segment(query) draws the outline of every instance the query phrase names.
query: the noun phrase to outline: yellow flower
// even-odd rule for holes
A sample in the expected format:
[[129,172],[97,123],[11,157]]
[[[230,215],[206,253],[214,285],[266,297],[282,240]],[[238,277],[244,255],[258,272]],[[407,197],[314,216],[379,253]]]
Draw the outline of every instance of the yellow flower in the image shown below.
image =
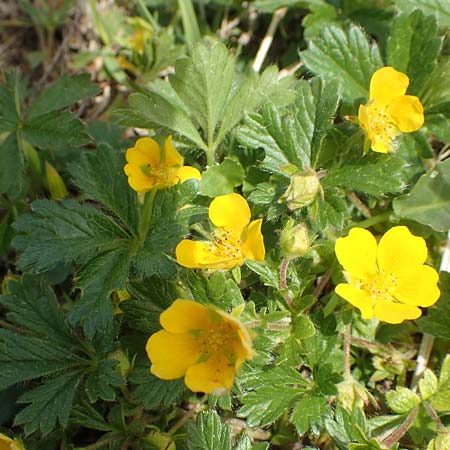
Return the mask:
[[124,171],[128,178],[128,182],[132,189],[140,193],[144,193],[152,189],[160,189],[169,187],[186,180],[190,178],[201,179],[201,174],[196,168],[188,166],[183,166],[183,158],[176,150],[172,144],[172,136],[166,138],[163,151],[155,140],[147,137],[138,139],[134,147],[127,150],[126,155],[126,159],[128,163],[124,167]]
[[410,132],[418,130],[423,124],[424,120],[423,106],[417,96],[404,95],[409,84],[408,76],[390,67],[383,67],[373,74],[370,84],[370,102],[366,105],[360,105],[358,115],[359,121],[366,134],[367,139],[370,143],[372,150],[382,153],[386,153],[393,149],[395,139],[402,132]]
[[417,319],[422,314],[418,306],[427,307],[435,303],[441,294],[437,286],[438,274],[434,268],[423,264],[427,258],[427,247],[423,238],[412,235],[408,228],[404,226],[395,226],[385,233],[377,245],[375,238],[369,231],[361,228],[353,228],[347,237],[337,239],[335,250],[338,260],[347,272],[346,277],[349,284],[339,284],[335,289],[338,294],[360,310],[364,319],[369,319],[376,317],[382,321],[390,323],[400,323],[407,319]]
[[211,202],[209,209],[209,217],[215,228],[212,241],[203,241],[183,240],[176,246],[176,254],[177,262],[184,267],[192,268],[229,269],[241,265],[247,259],[258,261],[263,261],[265,257],[265,248],[261,230],[262,218],[250,222],[251,214],[247,201],[239,194],[233,193],[217,197]]
[[251,338],[246,328],[236,319],[230,315],[212,306],[207,307],[190,300],[176,299],[170,307],[161,314],[160,321],[163,330],[154,333],[147,342],[146,349],[149,358],[152,363],[151,372],[159,378],[169,380],[183,377],[188,388],[194,392],[215,393],[231,388],[236,372],[245,360],[251,359],[253,355]]
[[23,446],[20,441],[16,439],[12,439],[5,435],[1,433],[0,434],[0,450],[25,450]]

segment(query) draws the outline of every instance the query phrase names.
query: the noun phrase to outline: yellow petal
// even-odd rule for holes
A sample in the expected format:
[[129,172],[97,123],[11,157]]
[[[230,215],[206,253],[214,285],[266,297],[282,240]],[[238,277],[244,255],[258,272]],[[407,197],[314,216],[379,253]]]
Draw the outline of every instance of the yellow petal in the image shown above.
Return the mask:
[[383,235],[378,245],[377,257],[379,269],[398,277],[402,277],[415,270],[424,263],[427,257],[427,247],[424,239],[413,235],[406,226],[397,226],[392,228]]
[[380,320],[388,323],[395,324],[401,323],[405,320],[412,320],[416,319],[421,316],[421,310],[414,306],[391,302],[389,301],[378,301],[374,307],[374,316]]
[[348,284],[341,283],[336,286],[335,291],[337,294],[359,309],[361,313],[363,319],[371,319],[374,317],[373,306],[375,302],[368,293],[362,290]]
[[176,175],[179,180],[180,184],[189,179],[194,179],[201,180],[201,175],[200,171],[196,168],[191,166],[182,166],[177,170]]
[[147,154],[141,151],[139,151],[134,148],[131,148],[127,150],[126,155],[126,159],[128,163],[134,165],[138,167],[150,165],[152,165],[152,161],[148,156]]
[[143,174],[140,168],[134,165],[130,164],[126,164],[124,167],[124,171],[128,178],[128,182],[131,188],[137,192],[145,192],[153,188],[155,184],[153,179],[148,177]]
[[13,440],[7,436],[1,433],[0,434],[0,450],[11,450],[11,446],[13,442]]
[[206,307],[197,302],[189,300],[176,299],[169,308],[164,311],[160,316],[160,322],[162,327],[166,330],[172,333],[185,333],[190,331],[204,329],[208,328],[211,324],[210,312]]
[[198,361],[201,355],[201,347],[198,338],[189,333],[175,334],[169,332],[164,329],[155,333],[148,339],[146,347],[147,354],[152,364],[151,371],[154,375],[162,379],[175,379],[181,377],[185,374],[187,369]]
[[247,201],[240,195],[235,193],[234,193],[229,194],[217,197],[211,202],[209,209],[209,217],[212,223],[217,227],[222,227],[233,234],[234,236],[239,237],[245,227],[249,224],[251,215]]
[[264,261],[265,257],[265,249],[263,236],[261,230],[262,219],[258,219],[251,222],[248,226],[244,231],[242,248],[242,252],[246,258],[255,261]]
[[409,84],[409,80],[408,76],[390,67],[383,67],[375,72],[371,78],[370,87],[370,100],[376,100],[381,105],[386,105],[396,98],[405,94],[407,88]]
[[181,166],[183,163],[183,158],[178,152],[175,148],[172,143],[172,136],[170,135],[166,138],[164,148],[164,160],[166,165],[169,166]]
[[185,377],[185,384],[191,391],[196,392],[211,393],[216,391],[220,391],[231,388],[234,380],[235,371],[234,364],[228,360],[226,356],[221,353],[217,353],[206,361],[191,366],[187,371]]
[[358,115],[358,119],[359,121],[366,133],[368,133],[369,129],[369,120],[367,112],[367,106],[362,104],[359,106]]
[[408,305],[427,307],[433,305],[440,298],[440,291],[437,285],[439,278],[437,271],[430,266],[422,265],[405,276],[397,279],[399,284],[395,294],[396,299]]
[[421,128],[424,122],[424,110],[419,98],[415,96],[403,95],[391,101],[388,106],[386,112],[398,129],[403,132],[412,132]]
[[217,247],[211,242],[205,241],[182,240],[176,247],[176,258],[178,263],[183,266],[189,268],[202,268],[227,270],[238,266],[242,264],[245,258],[237,248],[235,255],[227,255],[217,251]]
[[136,141],[135,146],[135,150],[144,154],[150,163],[153,167],[158,166],[161,160],[161,152],[159,144],[151,138],[145,137],[146,138],[141,138]]
[[376,152],[381,153],[387,153],[393,149],[393,147],[392,142],[389,141],[377,136],[373,136],[372,140],[371,141],[371,149]]
[[376,264],[377,244],[373,235],[368,230],[356,227],[352,229],[347,237],[337,239],[335,249],[336,255],[338,260],[345,270],[355,277],[360,279],[364,279],[368,276],[376,271]]

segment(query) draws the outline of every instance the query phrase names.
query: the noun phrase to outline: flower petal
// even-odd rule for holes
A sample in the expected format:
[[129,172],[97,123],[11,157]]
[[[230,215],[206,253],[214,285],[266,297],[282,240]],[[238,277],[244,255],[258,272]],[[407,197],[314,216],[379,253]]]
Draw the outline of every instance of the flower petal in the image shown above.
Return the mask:
[[1,433],[0,434],[0,450],[11,450],[13,442],[13,439],[12,439],[5,435]]
[[348,284],[342,283],[336,286],[335,291],[337,294],[359,309],[362,315],[363,319],[371,319],[374,317],[373,306],[375,302],[368,293],[362,290]]
[[264,261],[265,257],[265,249],[263,236],[261,230],[262,219],[259,219],[252,221],[244,231],[243,241],[242,248],[242,252],[246,258],[255,261]]
[[146,138],[141,138],[137,140],[134,147],[136,151],[143,153],[147,157],[150,164],[154,167],[159,165],[161,158],[161,152],[159,144],[153,139],[148,137],[144,137]]
[[175,379],[181,377],[185,374],[187,369],[198,361],[201,355],[201,346],[198,338],[189,333],[175,334],[169,332],[164,329],[155,333],[148,339],[146,347],[147,355],[152,363],[151,372],[158,377],[162,379]]
[[373,235],[368,230],[356,227],[352,229],[347,237],[337,239],[335,247],[336,257],[345,270],[355,277],[360,279],[364,279],[368,276],[376,271],[376,266],[377,244]]
[[197,302],[190,300],[176,299],[168,309],[161,313],[160,318],[160,325],[166,330],[172,333],[184,333],[195,330],[206,329],[211,325],[211,319],[209,309]]
[[176,246],[176,257],[178,264],[188,268],[197,268],[220,269],[226,270],[242,265],[244,258],[240,251],[236,251],[236,256],[228,256],[216,251],[217,249],[213,243],[208,241],[201,241],[183,240]]
[[194,179],[201,180],[201,175],[200,171],[196,168],[191,166],[182,166],[177,170],[176,175],[179,180],[180,184],[189,179]]
[[139,151],[134,148],[131,148],[127,150],[126,155],[126,161],[130,164],[134,165],[138,167],[150,165],[152,165],[152,161],[147,154],[141,151]]
[[154,180],[144,175],[139,167],[131,164],[126,164],[124,167],[124,171],[128,178],[128,182],[131,188],[137,192],[146,192],[151,189],[155,186]]
[[185,377],[185,383],[190,390],[194,392],[203,392],[208,394],[213,392],[231,388],[234,380],[235,370],[234,364],[222,353],[217,353],[206,361],[191,366],[187,371]]
[[170,135],[166,138],[164,146],[164,161],[167,166],[182,166],[183,162],[183,158],[178,152],[175,148],[172,143],[172,136]]
[[437,285],[439,278],[437,271],[430,266],[422,265],[407,275],[397,279],[399,284],[395,294],[396,299],[408,305],[427,307],[433,305],[440,298],[440,291]]
[[391,302],[392,301],[378,301],[374,307],[374,316],[380,320],[388,323],[395,324],[401,323],[405,320],[412,320],[416,319],[421,316],[421,310],[414,306]]
[[391,101],[388,106],[386,112],[401,132],[412,132],[421,128],[424,122],[424,110],[419,98],[415,96],[403,95]]
[[234,236],[239,238],[244,228],[249,224],[251,215],[247,201],[240,195],[235,193],[234,193],[229,194],[217,197],[211,202],[209,209],[209,217],[212,223],[217,227],[222,227],[228,231],[232,232]]
[[413,235],[406,226],[397,226],[392,228],[383,235],[378,245],[377,257],[379,269],[392,274],[398,277],[402,277],[415,270],[424,263],[427,257],[427,247],[424,239]]
[[381,105],[386,105],[396,98],[405,94],[407,88],[409,84],[409,80],[408,76],[398,71],[391,67],[383,67],[375,72],[371,78],[370,87],[370,100],[376,100]]

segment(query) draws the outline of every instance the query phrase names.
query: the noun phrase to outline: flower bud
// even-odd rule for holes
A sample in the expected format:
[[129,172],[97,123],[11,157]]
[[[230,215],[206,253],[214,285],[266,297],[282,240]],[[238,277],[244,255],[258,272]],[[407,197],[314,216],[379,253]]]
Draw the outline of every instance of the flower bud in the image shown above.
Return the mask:
[[309,248],[309,239],[307,227],[302,223],[296,225],[294,219],[289,219],[285,227],[282,231],[280,237],[280,246],[284,256],[291,259],[303,256],[305,255]]
[[307,206],[313,202],[317,194],[321,188],[318,175],[314,172],[305,174],[299,173],[292,175],[290,184],[289,186],[279,201],[281,202],[286,201],[288,208],[292,211]]
[[45,164],[45,170],[47,185],[52,199],[59,200],[63,199],[68,196],[68,192],[63,180],[59,174],[53,166],[46,161]]

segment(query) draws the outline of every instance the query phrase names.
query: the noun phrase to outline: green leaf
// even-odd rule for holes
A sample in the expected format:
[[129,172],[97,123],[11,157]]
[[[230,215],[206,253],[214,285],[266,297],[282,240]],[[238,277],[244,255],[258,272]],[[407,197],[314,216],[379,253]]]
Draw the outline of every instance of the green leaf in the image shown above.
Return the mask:
[[228,425],[223,425],[218,414],[214,410],[204,411],[200,413],[195,424],[191,422],[187,425],[188,443],[188,450],[230,450],[231,446],[231,437]]
[[381,197],[390,193],[400,192],[406,188],[406,180],[402,174],[402,170],[405,164],[401,158],[389,155],[367,155],[360,158],[359,161],[354,161],[339,168],[331,169],[323,179],[321,184],[325,187],[342,187],[361,192],[377,197]]
[[409,14],[400,14],[394,21],[391,36],[388,42],[387,51],[387,56],[388,64],[397,70],[408,75],[410,82],[408,89],[408,94],[418,95],[436,66],[436,60],[440,50],[441,44],[441,40],[437,34],[436,20],[434,16],[425,16],[419,9]]
[[434,15],[438,21],[439,25],[443,27],[450,27],[450,11],[447,0],[395,0],[395,4],[401,11],[410,12],[414,11],[415,9],[419,9],[423,11],[427,15]]
[[95,371],[94,371],[87,376],[85,383],[85,391],[90,402],[95,403],[99,397],[100,398],[106,401],[114,401],[116,397],[116,393],[114,387],[118,387],[123,384],[123,380],[116,367],[118,362],[114,360],[103,360],[98,363]]
[[204,143],[196,128],[188,116],[180,109],[174,106],[168,101],[160,95],[154,93],[144,94],[132,94],[129,98],[129,105],[132,111],[122,111],[119,123],[124,125],[137,126],[147,128],[161,127],[168,130],[171,130],[183,136],[202,149],[206,148]]
[[61,149],[72,147],[81,147],[89,142],[89,137],[86,132],[83,122],[72,113],[67,111],[57,112],[53,111],[44,115],[27,119],[23,125],[23,134],[25,138],[31,145],[42,148]]
[[55,428],[57,421],[65,428],[68,422],[70,412],[77,388],[80,381],[80,371],[77,371],[61,375],[57,378],[48,381],[44,384],[22,395],[19,400],[20,403],[32,403],[17,414],[15,421],[15,425],[21,425],[25,424],[25,433],[30,434],[39,429],[44,435],[47,434]]
[[448,194],[450,183],[450,159],[436,165],[431,171],[420,178],[409,194],[398,197],[393,201],[393,207],[396,214],[401,217],[411,219],[423,224],[427,225],[438,231],[447,231],[450,227],[450,199]]
[[420,318],[417,322],[421,331],[443,339],[450,340],[450,324],[447,318],[450,313],[450,274],[444,271],[440,272],[440,280],[439,284],[441,291],[441,296],[437,303],[427,310],[427,315]]
[[386,399],[390,408],[395,412],[401,414],[405,414],[410,412],[414,407],[418,406],[421,402],[420,397],[409,389],[401,386],[397,386],[396,391],[392,390],[386,393]]
[[191,47],[197,42],[201,39],[201,36],[194,7],[191,0],[178,0],[178,5],[181,15],[186,42],[188,43],[189,47]]
[[200,194],[212,197],[228,194],[233,192],[233,188],[242,184],[244,176],[244,171],[241,165],[237,162],[226,157],[221,164],[212,166],[202,173],[201,187]]
[[314,375],[314,379],[319,389],[323,394],[328,395],[337,395],[337,390],[336,386],[342,379],[341,375],[333,371],[333,367],[331,363],[327,363],[319,366],[315,371]]
[[309,395],[300,399],[291,414],[290,421],[294,424],[299,435],[303,435],[307,433],[309,429],[318,430],[322,429],[324,420],[332,414],[332,410],[327,401],[327,397],[313,395]]
[[106,431],[111,431],[112,427],[105,421],[102,414],[92,407],[88,401],[84,401],[80,404],[76,405],[72,408],[70,420],[75,424],[80,425],[87,428],[95,430]]
[[150,373],[150,365],[147,361],[144,366],[140,366],[134,369],[127,380],[132,384],[131,393],[134,399],[148,409],[152,409],[169,406],[184,395],[186,391],[183,379],[169,380],[163,380],[158,378]]
[[71,78],[67,75],[64,75],[48,86],[34,101],[27,112],[27,118],[30,119],[45,114],[49,112],[67,108],[79,100],[85,99],[94,96],[99,92],[99,88],[95,84],[91,83],[89,74],[81,74]]
[[18,261],[18,265],[21,269],[39,272],[45,271],[55,267],[58,263],[71,261],[88,254],[94,250],[108,247],[118,239],[123,239],[127,237],[121,229],[117,226],[113,220],[95,209],[68,199],[57,203],[46,200],[37,200],[32,205],[33,213],[20,216],[15,223],[15,228],[20,234],[14,239],[13,244],[22,253]]
[[19,117],[20,112],[16,108],[21,105],[16,105],[16,97],[20,99],[19,86],[19,71],[7,71],[5,74],[6,84],[0,84],[0,133],[4,131],[11,131],[15,130]]
[[430,369],[426,369],[422,377],[419,381],[419,388],[422,400],[426,400],[433,396],[437,392],[438,388],[438,380],[436,376]]
[[339,79],[342,85],[344,102],[352,103],[356,99],[362,97],[367,99],[370,80],[374,72],[383,65],[377,45],[369,43],[365,34],[359,27],[352,25],[346,30],[336,26],[332,25],[324,28],[320,38],[310,39],[308,50],[302,52],[302,58],[308,68],[328,82]]
[[102,144],[97,147],[96,153],[84,153],[79,162],[70,165],[69,169],[75,184],[78,188],[85,192],[88,198],[99,202],[111,211],[126,225],[128,229],[137,233],[138,217],[138,212],[137,195],[129,186],[123,170],[126,161],[123,154],[106,144]]
[[23,172],[24,171],[23,164],[23,156],[21,153],[19,146],[18,137],[15,132],[11,132],[0,144],[0,155],[1,159],[0,170],[0,193],[6,192],[14,198],[19,192],[22,184]]

